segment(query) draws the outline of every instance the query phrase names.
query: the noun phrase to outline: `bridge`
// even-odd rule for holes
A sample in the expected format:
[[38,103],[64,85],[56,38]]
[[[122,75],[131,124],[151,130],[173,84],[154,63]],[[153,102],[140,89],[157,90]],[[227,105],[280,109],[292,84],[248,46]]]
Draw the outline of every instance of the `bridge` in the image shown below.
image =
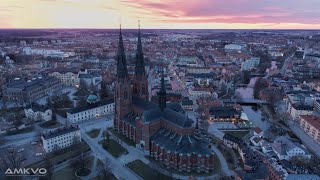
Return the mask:
[[240,98],[242,99],[238,99],[226,100],[223,102],[228,103],[237,103],[241,105],[253,106],[260,105],[265,105],[269,104],[266,102],[268,101],[262,100],[251,98]]

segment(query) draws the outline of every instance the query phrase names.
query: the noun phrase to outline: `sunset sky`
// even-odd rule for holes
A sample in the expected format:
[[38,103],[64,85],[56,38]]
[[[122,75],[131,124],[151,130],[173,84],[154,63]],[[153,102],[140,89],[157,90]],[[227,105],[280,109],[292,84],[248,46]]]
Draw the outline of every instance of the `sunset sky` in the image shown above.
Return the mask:
[[264,29],[320,29],[320,0],[1,0],[0,5],[0,28],[118,28],[120,23],[125,28],[137,28],[137,20],[140,20],[143,28],[161,28],[172,29],[176,28],[189,29],[249,29],[253,28]]

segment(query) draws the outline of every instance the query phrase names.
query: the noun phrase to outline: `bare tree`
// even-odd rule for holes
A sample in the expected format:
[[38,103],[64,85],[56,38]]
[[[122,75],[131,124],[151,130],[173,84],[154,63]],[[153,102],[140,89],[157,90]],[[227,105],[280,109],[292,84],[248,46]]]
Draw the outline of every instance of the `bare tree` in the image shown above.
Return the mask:
[[14,147],[7,149],[3,154],[3,155],[1,159],[2,163],[4,164],[6,168],[10,168],[12,169],[16,168],[20,168],[24,159],[23,158],[21,154],[19,153],[18,152],[15,147]]
[[109,159],[106,158],[103,163],[99,163],[98,166],[99,175],[98,173],[99,179],[107,180],[111,180],[113,179],[112,175],[112,171],[111,164],[109,160]]
[[103,131],[103,146],[106,147],[109,145],[110,139],[110,135],[107,129]]
[[51,180],[54,172],[54,165],[49,159],[48,157],[45,161],[45,168],[47,171],[46,176],[39,179],[50,180]]

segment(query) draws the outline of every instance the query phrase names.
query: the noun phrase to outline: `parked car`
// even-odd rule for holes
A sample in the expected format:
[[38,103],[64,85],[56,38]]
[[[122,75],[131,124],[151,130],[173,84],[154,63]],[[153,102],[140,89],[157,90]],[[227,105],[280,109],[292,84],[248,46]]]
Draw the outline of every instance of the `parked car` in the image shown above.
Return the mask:
[[22,148],[17,151],[19,153],[25,150],[23,149],[25,148]]
[[36,156],[41,156],[43,154],[41,153],[36,153]]

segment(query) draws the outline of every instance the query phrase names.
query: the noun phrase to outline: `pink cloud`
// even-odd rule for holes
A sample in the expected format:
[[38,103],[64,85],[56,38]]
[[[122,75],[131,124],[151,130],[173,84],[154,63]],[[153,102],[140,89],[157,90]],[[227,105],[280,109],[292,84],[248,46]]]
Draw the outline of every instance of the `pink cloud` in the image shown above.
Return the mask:
[[320,6],[320,1],[316,0],[310,0],[302,2],[299,0],[284,0],[280,1],[276,0],[223,0],[225,1],[217,0],[187,0],[189,1],[181,0],[172,1],[168,0],[156,1],[148,0],[125,0],[120,2],[135,8],[145,9],[143,13],[150,12],[147,14],[154,14],[158,21],[165,22],[188,23],[293,23],[316,24],[320,23],[320,11],[316,8]]

